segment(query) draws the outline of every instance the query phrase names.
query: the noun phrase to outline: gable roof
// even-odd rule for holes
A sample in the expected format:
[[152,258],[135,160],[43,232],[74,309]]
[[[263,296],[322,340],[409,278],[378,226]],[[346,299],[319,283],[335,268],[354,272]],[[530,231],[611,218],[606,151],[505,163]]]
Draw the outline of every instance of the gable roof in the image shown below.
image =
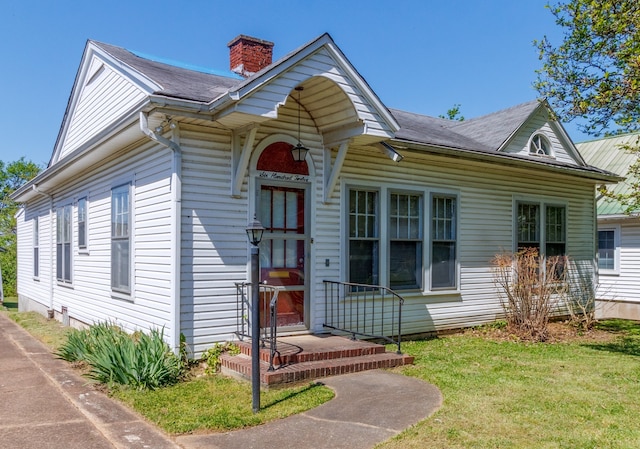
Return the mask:
[[[633,133],[624,135],[607,137],[602,139],[594,140],[576,144],[580,152],[589,163],[600,168],[613,172],[625,177],[627,176],[630,165],[634,163],[637,159],[637,155],[625,149],[624,146],[629,145],[640,144],[640,133]],[[600,195],[598,198],[598,216],[621,216],[625,215],[625,206],[615,200]],[[628,194],[632,189],[633,184],[640,180],[630,175],[623,181],[615,185],[608,186],[611,191],[615,194]]]
[[[79,167],[101,157],[97,153],[88,158],[88,153],[115,134],[119,134],[119,141],[113,140],[110,145],[120,145],[127,139],[140,138],[136,122],[139,112],[158,108],[164,111],[176,110],[190,117],[221,121],[228,118],[226,125],[231,129],[240,129],[277,117],[278,107],[284,103],[295,87],[315,77],[330,80],[344,94],[341,106],[350,109],[350,114],[340,114],[342,121],[333,129],[330,124],[317,129],[328,136],[325,144],[361,135],[365,137],[360,143],[369,144],[390,139],[397,143],[404,143],[419,151],[440,151],[459,156],[476,157],[531,167],[541,166],[600,181],[616,181],[615,175],[599,168],[586,166],[577,152],[572,162],[501,151],[504,146],[536,112],[547,106],[546,101],[535,100],[462,122],[443,119],[387,108],[330,37],[325,33],[281,58],[245,80],[230,71],[215,71],[172,63],[97,41],[88,41],[67,107],[50,166],[16,195],[46,180],[51,186],[57,176],[72,166]],[[121,117],[114,118],[101,129],[94,129],[91,137],[68,147],[60,160],[63,143],[70,128],[71,119],[86,82],[90,82],[95,58],[116,71],[123,81],[128,80],[136,91],[135,103],[132,99]],[[553,128],[569,151],[575,147],[559,124]],[[322,83],[315,83],[316,90],[328,92]]]

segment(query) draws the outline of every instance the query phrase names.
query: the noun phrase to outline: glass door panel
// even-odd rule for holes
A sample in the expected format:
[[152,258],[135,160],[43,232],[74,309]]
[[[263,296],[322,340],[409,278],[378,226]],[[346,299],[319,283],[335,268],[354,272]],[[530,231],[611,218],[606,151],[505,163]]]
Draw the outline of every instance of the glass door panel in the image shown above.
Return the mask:
[[265,228],[265,232],[260,247],[261,282],[282,287],[278,297],[278,326],[299,326],[305,324],[305,258],[306,236],[304,210],[305,190],[287,187],[263,185],[260,191],[260,220]]

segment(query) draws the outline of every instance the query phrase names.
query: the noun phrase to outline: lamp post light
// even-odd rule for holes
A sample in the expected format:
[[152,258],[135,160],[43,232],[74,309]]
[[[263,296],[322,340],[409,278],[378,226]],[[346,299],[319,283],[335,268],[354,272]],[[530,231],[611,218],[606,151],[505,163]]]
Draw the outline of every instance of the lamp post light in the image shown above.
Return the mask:
[[252,404],[253,412],[257,413],[260,409],[260,347],[259,343],[260,331],[259,284],[259,245],[265,229],[255,215],[253,221],[247,226],[246,231],[251,247],[251,275],[250,279],[252,296],[251,303],[251,315],[252,371],[251,379],[252,381]]

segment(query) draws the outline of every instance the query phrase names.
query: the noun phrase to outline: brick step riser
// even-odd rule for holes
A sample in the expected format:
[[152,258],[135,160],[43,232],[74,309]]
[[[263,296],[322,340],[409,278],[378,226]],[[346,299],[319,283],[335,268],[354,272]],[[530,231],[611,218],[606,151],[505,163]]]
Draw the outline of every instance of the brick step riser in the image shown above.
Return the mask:
[[[261,364],[261,371],[260,380],[263,385],[270,386],[301,382],[335,375],[353,373],[368,370],[384,368],[391,368],[412,363],[413,359],[405,357],[400,357],[392,359],[352,362],[347,359],[342,363],[329,366],[303,367],[290,367],[285,371],[276,370],[274,371],[267,371],[267,364]],[[223,368],[226,370],[232,371],[247,379],[251,379],[251,366],[246,359],[241,359],[230,356],[223,356],[221,360]]]
[[[297,363],[328,360],[364,356],[385,353],[385,346],[377,345],[353,349],[337,350],[305,351],[294,354],[275,354],[274,365],[283,365]],[[239,342],[240,353],[250,357],[252,352],[250,343],[243,342]],[[270,359],[270,350],[267,348],[260,348],[260,360],[269,363]],[[281,346],[280,351],[284,350]]]

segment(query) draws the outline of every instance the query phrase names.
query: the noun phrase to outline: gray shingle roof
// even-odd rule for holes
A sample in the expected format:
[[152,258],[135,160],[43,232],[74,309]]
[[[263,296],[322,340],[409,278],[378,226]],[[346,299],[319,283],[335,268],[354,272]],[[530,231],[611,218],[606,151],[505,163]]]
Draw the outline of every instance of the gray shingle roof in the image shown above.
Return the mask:
[[227,77],[183,68],[141,57],[123,48],[103,43],[91,41],[96,45],[117,59],[146,76],[163,87],[161,91],[154,92],[165,96],[208,103],[242,83],[244,80],[231,75]]
[[[513,154],[503,154],[497,152],[505,141],[513,135],[540,105],[540,100],[534,100],[499,111],[464,121],[447,120],[394,109],[390,111],[401,127],[395,136],[395,140],[488,154],[496,154],[513,159],[542,161],[528,156]],[[266,70],[281,63],[296,53],[299,49],[288,54],[260,72],[247,79],[241,79],[231,72],[226,76],[190,69],[143,57],[123,48],[94,41],[90,41],[110,55],[152,80],[162,88],[154,94],[203,103],[209,103],[227,93],[246,85]],[[596,168],[563,163],[552,160],[542,162],[547,165],[577,168],[589,172],[608,174]]]

